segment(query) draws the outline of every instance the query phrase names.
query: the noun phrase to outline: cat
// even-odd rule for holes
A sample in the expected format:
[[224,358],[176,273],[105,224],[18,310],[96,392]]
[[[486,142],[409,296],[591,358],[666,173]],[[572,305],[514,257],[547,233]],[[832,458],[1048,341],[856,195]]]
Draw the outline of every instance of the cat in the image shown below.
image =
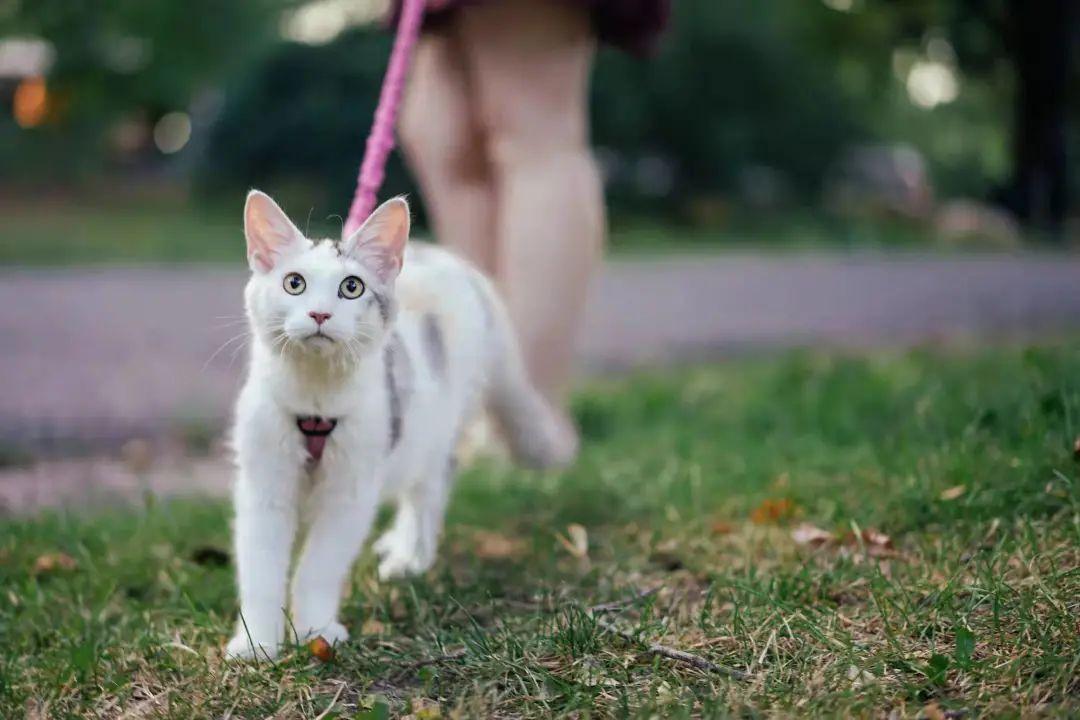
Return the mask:
[[[254,190],[246,198],[244,225],[251,276],[245,290],[246,310],[253,338],[248,376],[236,403],[232,440],[238,472],[234,493],[234,540],[241,614],[225,653],[234,658],[275,657],[283,642],[321,636],[333,644],[349,637],[338,616],[342,590],[371,527],[380,501],[391,500],[397,507],[391,526],[374,544],[380,579],[424,572],[433,563],[455,472],[455,446],[464,424],[486,404],[518,461],[537,468],[564,466],[573,460],[578,446],[575,431],[529,383],[506,312],[489,280],[459,257],[430,244],[409,243],[410,209],[402,197],[384,202],[354,234],[340,242],[307,240],[270,196]],[[292,575],[290,616],[285,611],[292,544],[303,526],[307,528]]]

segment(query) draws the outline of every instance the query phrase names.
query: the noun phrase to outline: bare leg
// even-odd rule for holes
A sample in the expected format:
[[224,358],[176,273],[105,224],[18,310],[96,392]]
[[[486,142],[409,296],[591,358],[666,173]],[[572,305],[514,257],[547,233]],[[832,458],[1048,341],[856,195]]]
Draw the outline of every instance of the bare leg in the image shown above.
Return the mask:
[[451,32],[425,34],[418,47],[405,96],[399,128],[405,154],[421,188],[439,242],[453,249],[492,276],[495,270],[493,181],[470,106],[471,94],[458,38]]
[[595,46],[587,14],[579,5],[541,0],[503,0],[462,8],[456,27],[467,59],[467,68],[495,181],[497,257],[496,278],[504,294],[522,345],[531,378],[552,403],[561,406],[572,371],[576,338],[590,280],[600,259],[606,231],[601,182],[588,145],[587,87]]

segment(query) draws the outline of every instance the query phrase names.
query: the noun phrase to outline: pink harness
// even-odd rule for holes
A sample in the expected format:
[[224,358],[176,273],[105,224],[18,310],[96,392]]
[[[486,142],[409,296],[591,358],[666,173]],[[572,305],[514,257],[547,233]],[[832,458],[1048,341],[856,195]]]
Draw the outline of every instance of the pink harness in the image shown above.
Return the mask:
[[[394,127],[413,50],[418,40],[427,0],[403,0],[394,42],[357,180],[357,188],[343,227],[343,239],[352,235],[374,210],[377,193],[384,179],[386,162],[394,144]],[[297,427],[304,436],[306,449],[313,464],[320,462],[328,437],[337,424],[337,419],[314,416],[300,416],[296,418]]]

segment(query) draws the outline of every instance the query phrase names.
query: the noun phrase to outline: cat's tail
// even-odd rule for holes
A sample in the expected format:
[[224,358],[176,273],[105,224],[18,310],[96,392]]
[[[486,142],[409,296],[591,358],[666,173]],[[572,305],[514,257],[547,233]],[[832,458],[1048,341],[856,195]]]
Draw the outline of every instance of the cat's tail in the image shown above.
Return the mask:
[[525,466],[538,469],[564,467],[572,464],[578,452],[578,436],[572,422],[551,406],[529,380],[520,351],[518,340],[503,304],[488,280],[477,272],[477,286],[486,305],[485,311],[491,328],[491,347],[487,398],[488,405],[515,459]]

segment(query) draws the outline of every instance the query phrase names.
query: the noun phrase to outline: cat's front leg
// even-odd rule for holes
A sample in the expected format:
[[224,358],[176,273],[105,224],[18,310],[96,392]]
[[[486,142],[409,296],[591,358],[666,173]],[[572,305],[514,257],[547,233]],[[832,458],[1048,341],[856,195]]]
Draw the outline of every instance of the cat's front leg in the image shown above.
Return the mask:
[[240,603],[240,614],[234,635],[225,648],[228,656],[243,659],[274,658],[285,635],[287,573],[297,525],[300,468],[281,446],[280,440],[272,436],[244,440],[242,433],[238,443],[240,472],[234,493],[235,518],[234,527],[234,542]]
[[378,484],[374,476],[366,471],[360,480],[355,480],[355,465],[348,467],[331,462],[327,468],[326,482],[318,488],[311,499],[310,527],[296,567],[292,585],[293,625],[300,641],[321,635],[331,644],[347,640],[348,632],[338,619],[342,591],[352,565],[372,526],[379,500]]

